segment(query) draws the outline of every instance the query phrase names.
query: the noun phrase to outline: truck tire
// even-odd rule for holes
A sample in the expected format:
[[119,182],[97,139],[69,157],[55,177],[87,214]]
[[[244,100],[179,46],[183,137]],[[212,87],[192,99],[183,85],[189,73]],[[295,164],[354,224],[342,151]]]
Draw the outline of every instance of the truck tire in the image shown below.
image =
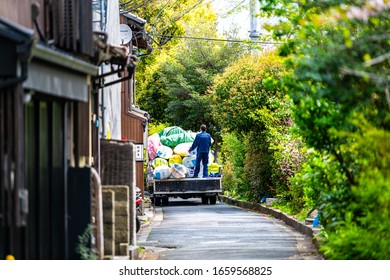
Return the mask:
[[154,197],[154,205],[157,206],[161,206],[161,202],[162,202],[160,197]]
[[217,201],[216,195],[211,196],[209,198],[210,204],[214,205],[215,203],[216,205],[216,199]]
[[162,205],[164,206],[168,205],[169,201],[169,197],[167,196],[166,196],[162,198]]
[[202,201],[202,204],[208,204],[209,199],[208,196],[203,196],[201,197]]

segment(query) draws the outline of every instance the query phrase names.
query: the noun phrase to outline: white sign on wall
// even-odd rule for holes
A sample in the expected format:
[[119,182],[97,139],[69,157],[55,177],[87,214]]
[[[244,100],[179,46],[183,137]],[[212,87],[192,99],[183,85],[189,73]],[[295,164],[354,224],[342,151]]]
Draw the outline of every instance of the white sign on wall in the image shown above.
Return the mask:
[[144,156],[143,145],[141,144],[136,144],[135,147],[135,157],[136,161],[142,161],[144,160]]

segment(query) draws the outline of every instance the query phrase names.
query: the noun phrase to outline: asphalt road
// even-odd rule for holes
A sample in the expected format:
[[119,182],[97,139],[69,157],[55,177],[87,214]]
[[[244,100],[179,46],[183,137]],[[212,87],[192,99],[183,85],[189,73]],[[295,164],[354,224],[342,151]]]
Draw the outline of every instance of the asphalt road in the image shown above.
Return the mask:
[[280,221],[274,218],[265,215],[222,203],[214,205],[203,205],[199,199],[184,200],[180,199],[171,199],[168,206],[160,207],[155,207],[156,214],[150,226],[143,228],[139,235],[138,244],[145,249],[144,259],[179,260],[251,260],[261,259],[274,260],[299,259],[320,259],[314,246],[305,235],[297,232]]

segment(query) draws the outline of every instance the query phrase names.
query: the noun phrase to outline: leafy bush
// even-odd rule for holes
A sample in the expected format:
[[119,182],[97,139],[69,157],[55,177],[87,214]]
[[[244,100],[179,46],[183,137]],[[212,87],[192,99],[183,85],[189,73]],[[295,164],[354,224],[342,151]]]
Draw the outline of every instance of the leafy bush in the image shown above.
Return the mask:
[[272,178],[272,154],[270,153],[268,148],[255,133],[250,133],[247,138],[249,139],[244,143],[247,145],[246,152],[245,172],[247,175],[249,185],[248,187],[248,191],[250,194],[249,200],[256,202],[260,202],[261,198],[266,195],[274,196],[277,192],[273,183]]
[[[302,136],[309,148],[315,148],[315,154],[310,155],[300,171],[291,179],[296,191],[292,193],[298,198],[303,195],[305,199],[304,205],[312,205],[320,211],[320,220],[327,233],[324,250],[326,257],[338,259],[376,259],[389,258],[389,177],[389,132],[390,126],[388,76],[389,60],[383,59],[384,49],[388,48],[389,42],[385,38],[389,28],[388,8],[374,1],[346,1],[302,1],[301,5],[297,6],[298,13],[281,4],[282,9],[293,12],[289,16],[291,26],[299,24],[293,43],[285,44],[282,51],[285,55],[292,54],[289,63],[294,73],[283,81],[295,103],[294,120]],[[265,0],[268,11],[273,9],[278,1]],[[285,0],[288,4],[295,1]],[[290,31],[295,28],[285,28]]]
[[91,248],[91,241],[93,238],[93,225],[89,224],[82,234],[82,235],[78,236],[79,243],[78,243],[76,248],[76,252],[80,257],[81,260],[94,260],[98,259],[98,258],[97,254],[93,248]]
[[224,190],[229,196],[237,198],[247,198],[247,193],[248,185],[245,174],[244,170],[245,154],[245,145],[242,145],[243,138],[233,133],[223,133],[222,136],[221,161],[223,165],[223,184]]
[[[212,89],[213,108],[219,125],[227,131],[235,131],[236,135],[240,135],[241,143],[245,148],[240,148],[245,154],[245,159],[235,165],[235,178],[242,178],[244,189],[240,190],[241,194],[249,200],[259,202],[264,195],[285,196],[290,183],[289,178],[297,171],[302,160],[301,150],[302,146],[301,141],[289,132],[292,125],[292,101],[285,93],[279,80],[285,75],[283,59],[274,52],[265,52],[238,61],[217,78]],[[226,140],[222,145],[229,145]]]
[[160,133],[164,128],[172,126],[168,123],[152,122],[149,122],[148,127],[148,136],[153,135],[151,134]]
[[245,133],[252,131],[261,133],[267,126],[273,126],[282,125],[289,122],[288,110],[283,107],[287,103],[282,99],[285,95],[280,89],[275,81],[279,80],[283,74],[284,68],[282,64],[282,59],[274,53],[270,52],[259,55],[253,55],[239,60],[225,71],[221,76],[216,79],[212,89],[213,105],[213,109],[217,120],[222,127],[229,131],[236,131],[239,133]]
[[390,259],[390,225],[389,218],[390,212],[390,169],[390,132],[372,126],[362,117],[356,116],[354,122],[360,129],[355,133],[348,133],[348,136],[354,140],[354,144],[347,147],[356,157],[355,161],[359,166],[359,171],[356,176],[356,185],[351,188],[350,199],[345,207],[344,213],[344,219],[340,220],[336,223],[327,226],[328,237],[323,248],[324,253],[328,258],[337,259]]

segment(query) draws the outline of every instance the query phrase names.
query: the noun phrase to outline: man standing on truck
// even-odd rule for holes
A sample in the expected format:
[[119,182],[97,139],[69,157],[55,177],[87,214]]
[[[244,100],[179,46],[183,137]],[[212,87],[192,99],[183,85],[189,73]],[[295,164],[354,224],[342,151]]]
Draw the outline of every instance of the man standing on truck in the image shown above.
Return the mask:
[[201,161],[203,164],[203,177],[208,177],[208,168],[209,150],[211,146],[211,136],[206,131],[206,125],[203,124],[200,126],[201,132],[197,134],[193,143],[189,151],[190,152],[196,149],[197,149],[196,161],[196,165],[194,173],[194,177],[197,178],[200,171],[200,167]]

